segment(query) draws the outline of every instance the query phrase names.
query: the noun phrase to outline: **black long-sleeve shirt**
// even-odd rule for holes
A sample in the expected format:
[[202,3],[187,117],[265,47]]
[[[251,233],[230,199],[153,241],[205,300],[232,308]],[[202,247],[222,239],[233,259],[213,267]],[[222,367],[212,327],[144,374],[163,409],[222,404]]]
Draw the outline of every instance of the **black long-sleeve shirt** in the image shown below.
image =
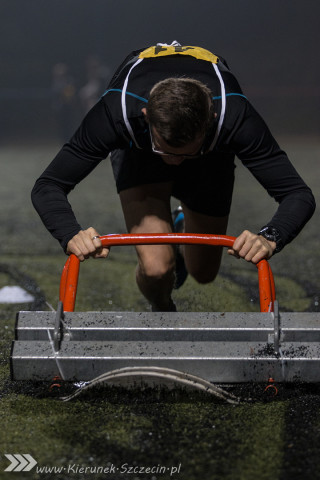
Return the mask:
[[[150,90],[154,84],[163,79],[175,76],[186,76],[197,79],[208,85],[212,91],[218,118],[205,140],[209,148],[215,135],[222,108],[222,98],[221,84],[210,62],[187,56],[177,55],[145,59],[128,74],[136,57],[132,55],[128,64],[124,62],[116,73],[106,93],[87,115],[70,141],[64,145],[52,162],[36,182],[32,192],[32,201],[46,227],[65,249],[69,240],[81,230],[67,198],[68,193],[98,165],[111,151],[121,148],[141,148],[151,152],[150,135],[141,108],[146,106]],[[267,191],[280,204],[273,218],[262,224],[274,226],[280,233],[284,245],[288,243],[298,234],[314,212],[315,202],[312,193],[291,164],[285,152],[281,150],[265,123],[243,94],[238,83],[223,61],[218,62],[219,71],[225,87],[226,110],[220,132],[213,151],[226,152],[226,161],[230,161],[230,153],[234,153],[244,164]],[[134,136],[133,139],[125,120],[121,99],[126,76],[128,80],[125,98],[126,104],[126,115]]]

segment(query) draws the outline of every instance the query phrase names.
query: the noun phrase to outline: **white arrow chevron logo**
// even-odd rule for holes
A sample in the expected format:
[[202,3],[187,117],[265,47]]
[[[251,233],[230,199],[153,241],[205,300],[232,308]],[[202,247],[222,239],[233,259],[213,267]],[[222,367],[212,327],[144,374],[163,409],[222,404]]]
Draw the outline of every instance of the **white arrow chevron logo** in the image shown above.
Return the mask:
[[11,472],[30,471],[37,463],[37,461],[29,454],[15,454],[13,455],[9,454],[5,454],[5,457],[12,463],[3,471]]

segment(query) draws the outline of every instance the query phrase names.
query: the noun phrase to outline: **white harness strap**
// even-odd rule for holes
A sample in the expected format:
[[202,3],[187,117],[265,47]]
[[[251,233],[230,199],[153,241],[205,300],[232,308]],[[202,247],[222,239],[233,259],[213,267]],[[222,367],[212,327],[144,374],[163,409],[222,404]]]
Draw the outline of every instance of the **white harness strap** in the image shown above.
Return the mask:
[[126,93],[128,82],[129,77],[131,72],[143,59],[138,59],[133,65],[130,69],[125,80],[122,91],[121,99],[122,111],[125,124],[129,133],[137,148],[141,148],[138,144],[135,138],[134,133],[132,129],[127,116],[126,101]]
[[219,120],[216,132],[212,143],[210,146],[209,151],[212,151],[218,139],[221,130],[225,115],[226,107],[226,99],[225,86],[222,77],[218,68],[216,64],[212,63],[218,78],[220,82],[221,88],[221,111]]

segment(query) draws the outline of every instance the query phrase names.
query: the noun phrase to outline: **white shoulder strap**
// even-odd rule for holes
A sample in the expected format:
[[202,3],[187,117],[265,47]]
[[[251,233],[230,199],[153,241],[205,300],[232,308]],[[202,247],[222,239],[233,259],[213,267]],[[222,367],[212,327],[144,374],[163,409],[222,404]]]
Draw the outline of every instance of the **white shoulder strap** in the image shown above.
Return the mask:
[[225,86],[220,72],[216,64],[212,63],[220,83],[221,89],[221,109],[220,116],[214,138],[212,143],[210,146],[209,151],[212,151],[218,139],[221,130],[225,115],[226,107],[226,99]]
[[136,61],[130,69],[126,77],[123,87],[122,91],[121,98],[122,111],[125,124],[129,133],[137,148],[141,148],[138,144],[135,138],[134,133],[130,124],[127,116],[126,101],[126,93],[128,82],[129,77],[131,72],[143,59],[141,58]]

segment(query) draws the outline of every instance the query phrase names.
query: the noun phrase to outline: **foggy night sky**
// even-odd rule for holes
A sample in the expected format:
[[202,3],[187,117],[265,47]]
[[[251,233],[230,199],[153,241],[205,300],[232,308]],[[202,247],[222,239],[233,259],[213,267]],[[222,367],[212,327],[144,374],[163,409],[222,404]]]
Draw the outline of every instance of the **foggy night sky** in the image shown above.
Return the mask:
[[186,45],[199,45],[223,56],[237,77],[244,91],[262,115],[279,130],[286,130],[283,124],[288,122],[288,130],[297,133],[301,127],[305,133],[319,134],[318,115],[320,104],[319,30],[320,4],[319,0],[268,0],[264,1],[244,0],[165,0],[161,1],[147,0],[9,0],[0,0],[0,61],[1,67],[0,90],[0,101],[4,115],[2,125],[8,129],[10,122],[15,121],[11,110],[15,108],[19,118],[22,106],[14,97],[20,90],[22,95],[28,95],[29,89],[50,87],[52,67],[56,62],[66,62],[79,84],[85,79],[84,65],[87,55],[96,54],[113,70],[131,50],[161,42],[171,43],[175,39]]

